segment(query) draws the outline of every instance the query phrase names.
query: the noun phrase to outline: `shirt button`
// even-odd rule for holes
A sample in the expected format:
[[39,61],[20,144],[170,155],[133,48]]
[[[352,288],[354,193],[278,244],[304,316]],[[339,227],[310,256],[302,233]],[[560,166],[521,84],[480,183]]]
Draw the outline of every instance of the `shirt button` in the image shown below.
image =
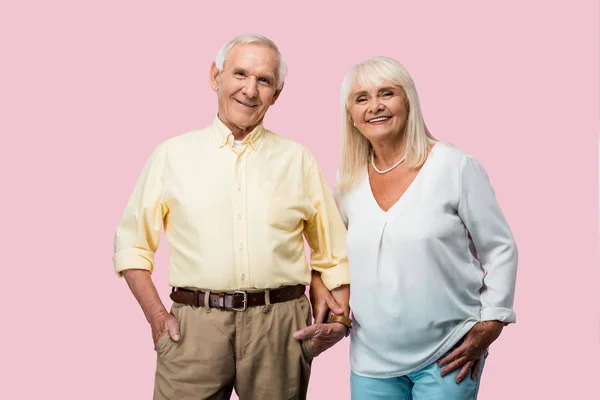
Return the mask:
[[242,158],[238,158],[237,161],[239,163],[243,162],[242,161]]
[[238,250],[243,250],[243,245],[240,243],[238,247],[240,249]]
[[242,219],[242,214],[240,213],[237,214],[237,219]]
[[241,185],[237,185],[237,190],[239,191],[243,190],[242,189]]
[[245,279],[245,274],[242,273],[240,276],[240,279],[243,280]]

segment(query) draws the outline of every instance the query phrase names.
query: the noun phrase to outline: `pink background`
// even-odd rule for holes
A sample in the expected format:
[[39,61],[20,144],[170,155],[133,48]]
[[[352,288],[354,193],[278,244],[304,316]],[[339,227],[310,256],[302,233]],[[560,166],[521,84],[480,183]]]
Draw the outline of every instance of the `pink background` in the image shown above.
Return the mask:
[[[373,55],[390,55],[403,63],[415,79],[428,125],[436,138],[453,143],[479,158],[488,171],[521,251],[516,302],[518,324],[508,327],[491,349],[480,392],[483,399],[600,398],[598,386],[600,347],[598,240],[598,3],[557,1],[451,2],[346,2],[344,7],[321,0],[287,4],[283,1],[223,2],[224,7],[199,1],[95,1],[1,1],[0,6],[0,115],[3,228],[2,366],[0,397],[8,399],[151,399],[155,361],[148,325],[125,283],[113,274],[111,257],[114,230],[134,183],[153,147],[169,137],[210,124],[216,111],[216,98],[208,84],[208,68],[220,46],[237,33],[254,32],[265,34],[277,42],[289,61],[290,71],[283,95],[267,116],[266,126],[307,146],[315,154],[331,184],[339,158],[339,85],[348,67]],[[348,340],[315,360],[309,399],[349,399]],[[158,270],[154,276],[162,297],[167,302],[166,245],[157,254]]]

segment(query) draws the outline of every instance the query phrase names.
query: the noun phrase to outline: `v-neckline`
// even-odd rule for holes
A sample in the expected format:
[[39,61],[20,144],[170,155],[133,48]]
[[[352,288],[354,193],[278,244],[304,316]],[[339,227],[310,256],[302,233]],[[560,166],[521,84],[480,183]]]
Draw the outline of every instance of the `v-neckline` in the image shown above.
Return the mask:
[[387,215],[395,209],[401,203],[405,201],[404,199],[410,194],[411,189],[421,178],[427,166],[434,151],[437,146],[437,141],[432,147],[424,163],[419,171],[416,176],[404,192],[392,205],[388,210],[384,210],[379,204],[376,199],[371,185],[369,174],[369,169],[367,165],[366,172],[366,184],[369,192],[369,196],[375,206],[379,211],[385,215]]

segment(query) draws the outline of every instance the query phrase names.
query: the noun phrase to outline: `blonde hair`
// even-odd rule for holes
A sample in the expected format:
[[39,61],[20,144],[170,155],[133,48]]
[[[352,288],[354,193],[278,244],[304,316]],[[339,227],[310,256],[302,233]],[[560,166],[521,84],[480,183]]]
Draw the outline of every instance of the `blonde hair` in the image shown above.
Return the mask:
[[341,162],[337,189],[341,192],[347,191],[357,183],[364,172],[369,159],[372,148],[370,143],[353,124],[348,104],[355,83],[363,87],[379,86],[387,82],[400,87],[405,91],[409,111],[404,130],[404,147],[406,159],[406,163],[409,168],[420,168],[426,160],[429,149],[436,141],[427,128],[423,119],[417,92],[413,81],[406,69],[394,59],[383,57],[374,57],[354,66],[346,75],[342,83],[341,92],[342,142]]

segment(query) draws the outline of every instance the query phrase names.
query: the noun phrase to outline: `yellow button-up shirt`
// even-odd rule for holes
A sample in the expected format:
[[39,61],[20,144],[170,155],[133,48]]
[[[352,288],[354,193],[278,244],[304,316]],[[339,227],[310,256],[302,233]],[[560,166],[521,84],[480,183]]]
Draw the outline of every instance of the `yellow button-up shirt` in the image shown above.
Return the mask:
[[216,116],[213,125],[205,129],[191,132],[169,139],[158,146],[151,156],[138,180],[117,228],[115,236],[114,268],[119,277],[125,269],[141,269],[153,271],[155,254],[163,226],[170,249],[168,277],[170,286],[227,291],[245,289],[275,288],[288,285],[310,284],[310,272],[304,250],[304,236],[311,249],[310,263],[320,274],[328,290],[350,282],[345,243],[346,230],[332,196],[313,156],[301,145],[273,133],[259,125],[243,140],[239,151],[234,150],[232,133]]

